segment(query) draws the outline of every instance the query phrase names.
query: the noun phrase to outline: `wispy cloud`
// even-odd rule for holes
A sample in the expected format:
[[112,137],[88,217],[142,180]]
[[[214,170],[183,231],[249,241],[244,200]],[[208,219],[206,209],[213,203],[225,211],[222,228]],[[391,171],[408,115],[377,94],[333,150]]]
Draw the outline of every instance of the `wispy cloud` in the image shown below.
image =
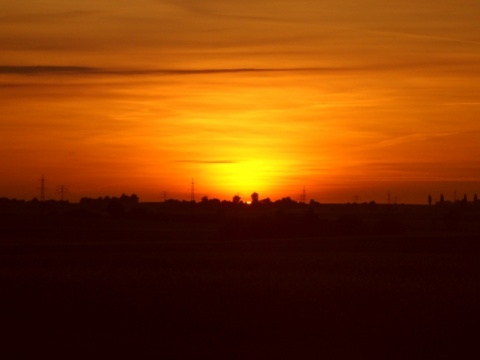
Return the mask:
[[62,74],[60,73],[76,74],[83,73],[81,74],[90,73],[95,73],[99,70],[94,68],[89,67],[71,66],[0,66],[0,74],[21,74],[25,75],[46,74]]
[[399,37],[425,40],[429,40],[449,42],[463,43],[465,44],[480,45],[480,41],[478,41],[462,38],[457,37],[436,35],[417,33],[413,33],[397,31],[375,30],[364,30],[365,32],[373,34],[379,34],[394,37],[401,38]]
[[238,163],[237,161],[229,160],[176,160],[175,163],[179,163],[198,164],[233,164]]
[[72,11],[54,12],[49,12],[29,13],[6,15],[0,16],[0,21],[3,23],[16,23],[14,24],[23,23],[41,22],[44,23],[54,21],[69,21],[73,19],[90,17],[103,13],[99,11],[73,10]]
[[402,136],[391,137],[391,138],[370,144],[361,146],[363,148],[367,149],[378,148],[384,148],[403,144],[429,140],[433,138],[439,138],[444,137],[451,136],[455,133],[449,132],[445,132],[443,133],[415,133]]

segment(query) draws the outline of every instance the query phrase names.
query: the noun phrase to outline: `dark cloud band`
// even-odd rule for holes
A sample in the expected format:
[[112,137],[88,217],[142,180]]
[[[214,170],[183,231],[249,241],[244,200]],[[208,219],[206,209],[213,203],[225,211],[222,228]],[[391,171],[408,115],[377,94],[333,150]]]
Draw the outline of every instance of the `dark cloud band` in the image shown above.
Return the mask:
[[123,75],[183,75],[237,73],[246,73],[287,72],[320,71],[330,71],[335,69],[323,68],[240,68],[204,69],[160,69],[130,70],[97,68],[93,67],[69,66],[0,66],[0,74],[34,75],[49,74],[93,75],[98,74]]

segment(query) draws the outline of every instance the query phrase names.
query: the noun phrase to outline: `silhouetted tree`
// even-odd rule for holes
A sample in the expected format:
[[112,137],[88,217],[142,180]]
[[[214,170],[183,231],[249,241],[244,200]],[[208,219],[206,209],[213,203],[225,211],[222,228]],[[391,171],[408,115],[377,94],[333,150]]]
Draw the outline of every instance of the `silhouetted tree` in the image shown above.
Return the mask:
[[475,203],[479,202],[478,201],[478,199],[477,194],[474,194],[473,201]]
[[233,203],[235,204],[239,204],[241,200],[241,197],[239,195],[235,195],[232,200]]
[[259,194],[256,192],[255,192],[251,194],[252,204],[257,204],[259,201]]
[[297,203],[289,197],[285,197],[280,200],[278,200],[274,203],[281,205],[286,206],[293,206]]
[[132,196],[125,195],[127,194],[122,194],[119,200],[120,200],[121,203],[125,205],[137,205],[139,201],[139,199],[137,195],[135,194],[130,195]]
[[132,194],[130,197],[130,201],[134,204],[135,204],[135,205],[139,203],[139,198],[136,194]]

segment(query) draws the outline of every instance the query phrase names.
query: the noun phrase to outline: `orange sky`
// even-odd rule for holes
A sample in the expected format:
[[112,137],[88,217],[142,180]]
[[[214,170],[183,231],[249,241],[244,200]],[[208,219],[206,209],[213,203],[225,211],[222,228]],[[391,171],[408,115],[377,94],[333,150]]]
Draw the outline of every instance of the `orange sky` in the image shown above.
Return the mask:
[[480,193],[480,30],[478,1],[344,1],[259,1],[245,0],[241,2],[177,0],[29,1],[27,6],[17,1],[3,0],[0,9],[0,196],[30,199],[39,195],[38,180],[43,173],[47,179],[47,196],[54,198],[56,186],[65,185],[70,189],[69,199],[75,201],[82,197],[137,193],[144,202],[162,200],[164,190],[170,198],[189,199],[190,179],[195,178],[197,198],[204,195],[229,199],[237,192],[246,199],[254,190],[273,199],[286,196],[298,199],[305,185],[308,197],[323,202],[344,202],[353,200],[386,202],[388,192],[400,202],[424,203],[429,192],[435,197]]

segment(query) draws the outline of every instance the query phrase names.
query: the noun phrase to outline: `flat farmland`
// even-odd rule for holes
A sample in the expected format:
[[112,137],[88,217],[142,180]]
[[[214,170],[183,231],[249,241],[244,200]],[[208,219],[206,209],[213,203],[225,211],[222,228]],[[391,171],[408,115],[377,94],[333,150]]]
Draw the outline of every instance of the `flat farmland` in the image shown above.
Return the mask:
[[2,352],[8,355],[23,355],[76,357],[95,356],[133,356],[163,358],[217,358],[240,359],[265,358],[446,358],[477,353],[480,313],[480,246],[475,235],[384,236],[245,240],[209,239],[208,235],[180,239],[155,241],[155,230],[115,233],[109,240],[107,230],[99,236],[97,231],[85,230],[74,232],[68,240],[60,238],[68,233],[26,237],[26,232],[20,236],[4,237],[0,249],[1,320],[4,331]]

